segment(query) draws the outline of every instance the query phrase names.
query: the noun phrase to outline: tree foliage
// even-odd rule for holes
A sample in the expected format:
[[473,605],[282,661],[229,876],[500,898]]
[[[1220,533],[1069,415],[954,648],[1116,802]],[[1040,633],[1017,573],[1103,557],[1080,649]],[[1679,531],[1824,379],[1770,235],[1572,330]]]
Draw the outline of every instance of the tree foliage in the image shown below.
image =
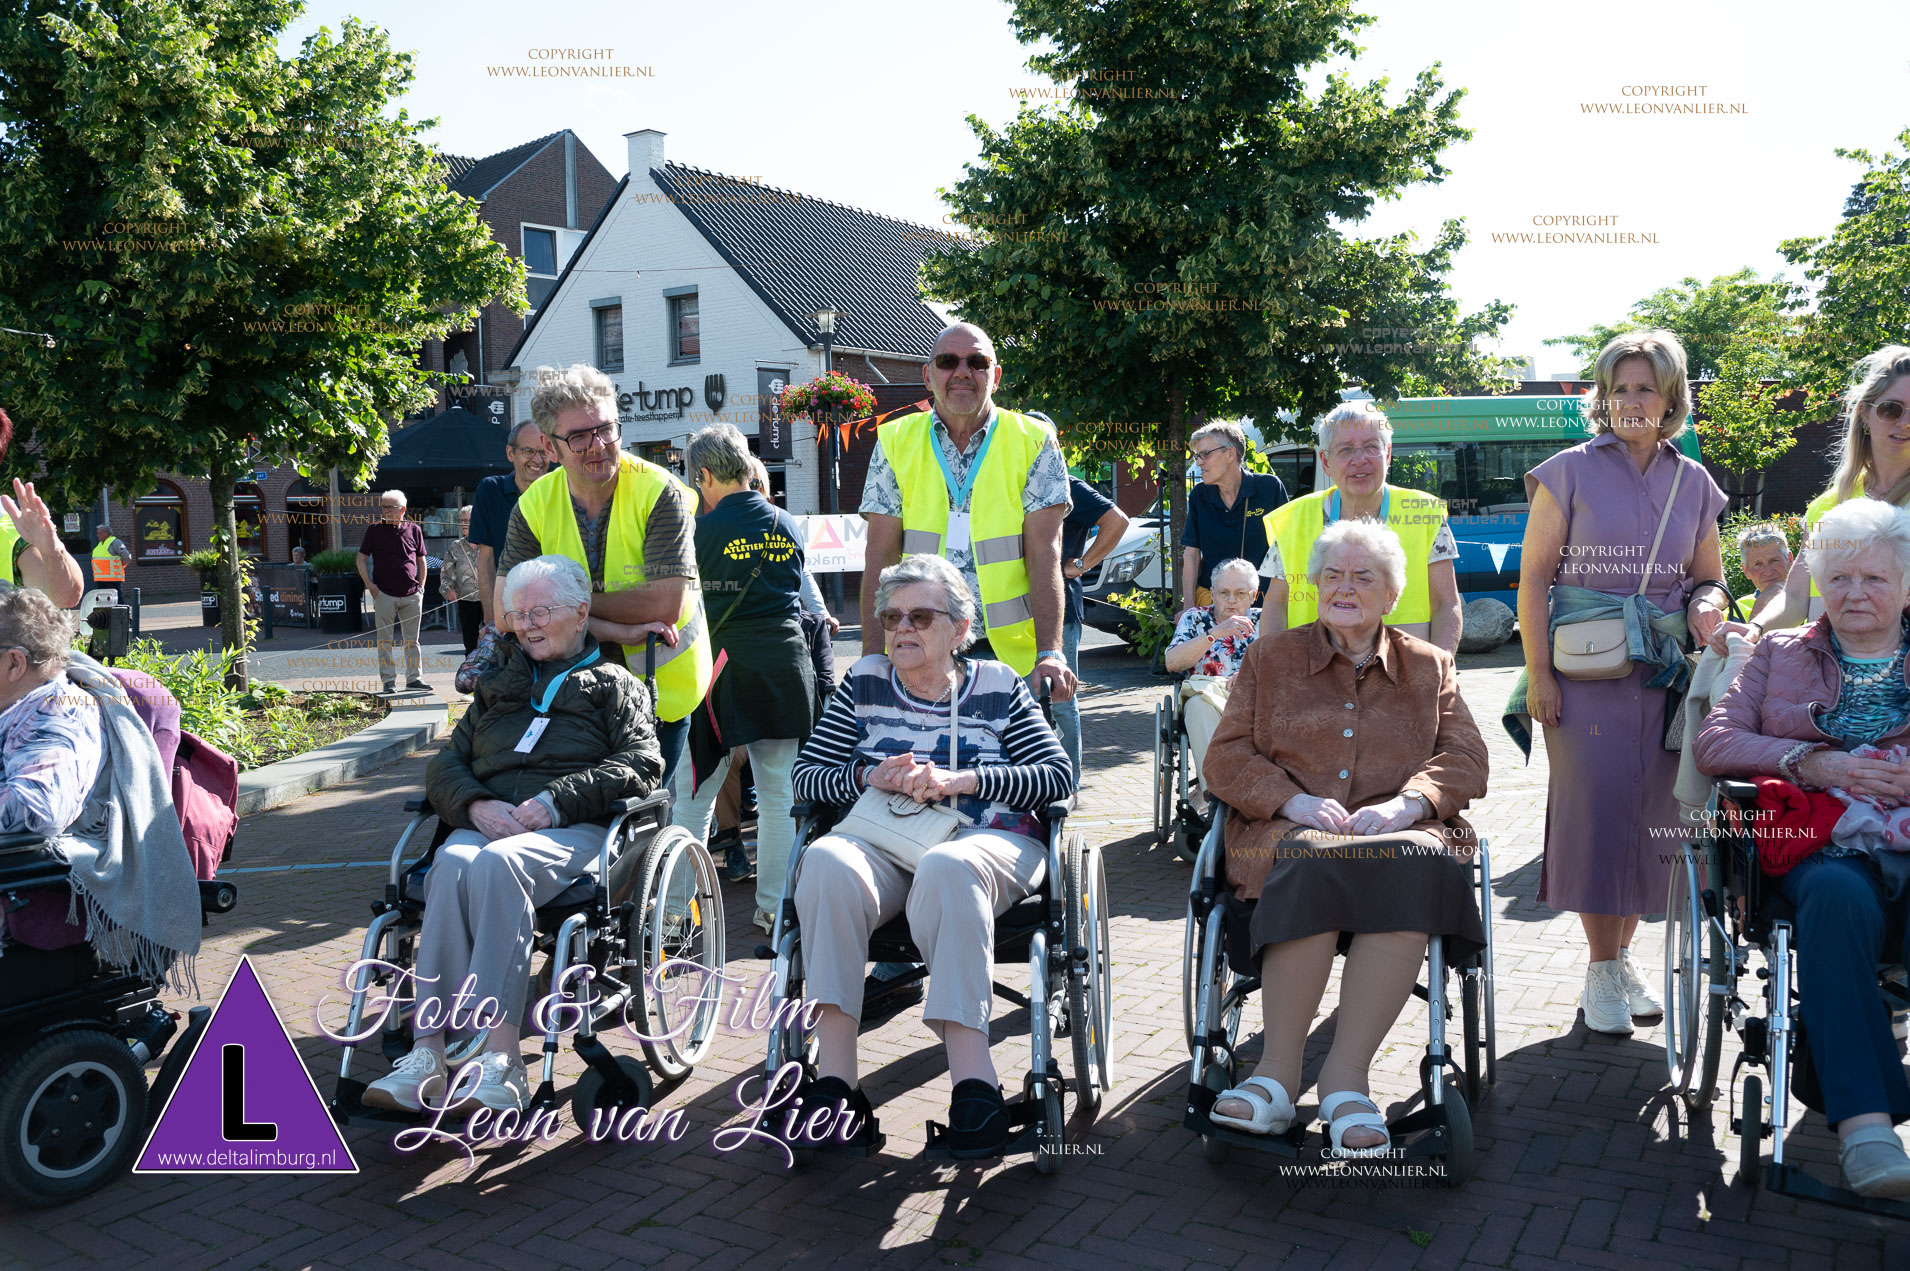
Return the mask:
[[[1626,317],[1612,324],[1594,324],[1587,333],[1544,340],[1548,346],[1568,346],[1582,363],[1579,378],[1591,378],[1597,354],[1616,335],[1636,330],[1663,329],[1676,333],[1686,349],[1689,376],[1693,381],[1720,376],[1729,350],[1761,378],[1781,378],[1791,371],[1790,325],[1778,319],[1790,290],[1781,278],[1763,282],[1749,267],[1705,282],[1688,276],[1677,286],[1664,287],[1635,303]],[[1746,332],[1755,332],[1758,339],[1746,345]]]
[[386,447],[387,422],[429,403],[432,387],[416,356],[421,342],[470,325],[479,305],[496,297],[524,309],[522,271],[477,218],[475,204],[448,191],[433,151],[416,138],[435,123],[383,112],[412,79],[411,56],[393,51],[382,32],[355,21],[311,35],[294,58],[280,57],[276,39],[301,7],[292,0],[23,0],[0,31],[0,325],[50,334],[53,342],[5,337],[0,395],[38,455],[16,446],[14,465],[34,463],[69,507],[112,485],[127,499],[142,494],[160,469],[208,475],[214,496],[227,646],[240,645],[232,484],[255,462],[294,461],[308,476],[335,465],[354,485],[366,481]]
[[[1511,313],[1502,303],[1462,318],[1441,280],[1465,234],[1451,221],[1420,251],[1410,235],[1356,242],[1344,230],[1368,216],[1375,200],[1445,175],[1439,153],[1470,135],[1458,122],[1459,91],[1443,95],[1436,67],[1424,70],[1397,103],[1387,103],[1385,80],[1365,83],[1334,73],[1317,95],[1307,92],[1303,72],[1332,58],[1358,54],[1353,37],[1370,19],[1352,13],[1350,0],[1235,0],[1016,0],[1011,21],[1020,41],[1046,47],[1027,64],[1073,93],[1066,105],[1024,109],[999,132],[971,116],[981,154],[945,197],[974,242],[931,254],[923,268],[924,289],[994,335],[1010,377],[1004,396],[1054,415],[1074,452],[1092,460],[1162,453],[1183,461],[1189,422],[1247,416],[1278,432],[1282,410],[1303,422],[1335,403],[1350,380],[1383,396],[1436,383],[1469,389],[1496,381],[1501,365],[1474,352],[1473,341],[1497,332]],[[1168,482],[1172,518],[1180,523],[1186,497],[1180,481]]]

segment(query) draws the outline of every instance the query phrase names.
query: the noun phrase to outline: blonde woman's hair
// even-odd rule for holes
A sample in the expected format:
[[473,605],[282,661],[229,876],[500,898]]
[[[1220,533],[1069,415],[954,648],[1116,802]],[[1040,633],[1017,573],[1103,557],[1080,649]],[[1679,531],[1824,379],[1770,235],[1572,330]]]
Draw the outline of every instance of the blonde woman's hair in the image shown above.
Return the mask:
[[1873,452],[1864,416],[1901,376],[1910,375],[1910,347],[1889,344],[1860,360],[1854,368],[1844,398],[1844,435],[1839,446],[1838,460],[1830,486],[1840,504],[1856,497],[1858,480],[1863,479],[1867,496],[1900,506],[1910,502],[1910,474],[1904,475],[1889,491],[1873,488],[1878,476],[1873,463]]
[[1587,409],[1588,422],[1594,435],[1611,431],[1609,406],[1618,363],[1629,357],[1644,357],[1651,367],[1655,386],[1668,405],[1657,429],[1662,440],[1676,439],[1684,430],[1692,401],[1687,376],[1687,357],[1678,336],[1663,329],[1622,333],[1612,338],[1599,353],[1594,368],[1595,387]]
[[530,401],[531,419],[545,436],[556,436],[557,416],[565,410],[602,404],[608,406],[613,420],[616,415],[616,393],[614,384],[603,372],[588,364],[578,363],[562,369],[546,366],[536,368],[535,385]]

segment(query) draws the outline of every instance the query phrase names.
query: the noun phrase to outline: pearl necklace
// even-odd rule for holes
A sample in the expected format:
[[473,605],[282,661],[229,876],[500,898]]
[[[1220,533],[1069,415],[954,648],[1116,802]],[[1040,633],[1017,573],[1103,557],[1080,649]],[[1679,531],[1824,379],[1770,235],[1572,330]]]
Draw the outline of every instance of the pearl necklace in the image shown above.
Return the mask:
[[1890,679],[1901,663],[1902,649],[1877,670],[1860,674],[1849,669],[1848,665],[1840,668],[1845,681],[1855,687],[1862,687],[1881,683]]

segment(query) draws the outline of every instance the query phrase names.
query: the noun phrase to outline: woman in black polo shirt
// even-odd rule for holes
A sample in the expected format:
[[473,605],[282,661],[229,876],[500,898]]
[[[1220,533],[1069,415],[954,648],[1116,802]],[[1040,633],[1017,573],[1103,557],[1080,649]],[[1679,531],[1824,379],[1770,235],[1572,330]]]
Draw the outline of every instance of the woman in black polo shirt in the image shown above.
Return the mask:
[[[1276,475],[1248,472],[1243,467],[1247,440],[1239,424],[1218,421],[1196,430],[1190,444],[1203,479],[1191,492],[1183,537],[1182,610],[1211,604],[1211,575],[1214,564],[1237,558],[1258,562],[1268,550],[1263,517],[1289,500],[1284,484]],[[1256,606],[1263,599],[1267,580],[1261,578]]]
[[727,774],[731,748],[747,748],[758,794],[757,925],[766,931],[780,897],[793,836],[791,771],[798,751],[813,727],[816,691],[809,646],[800,617],[800,594],[804,563],[803,538],[793,518],[750,487],[750,455],[744,435],[732,425],[718,424],[701,430],[689,442],[685,464],[702,498],[695,533],[697,565],[717,670],[706,703],[692,714],[691,762],[678,769],[675,821],[703,840],[709,836],[712,808]]

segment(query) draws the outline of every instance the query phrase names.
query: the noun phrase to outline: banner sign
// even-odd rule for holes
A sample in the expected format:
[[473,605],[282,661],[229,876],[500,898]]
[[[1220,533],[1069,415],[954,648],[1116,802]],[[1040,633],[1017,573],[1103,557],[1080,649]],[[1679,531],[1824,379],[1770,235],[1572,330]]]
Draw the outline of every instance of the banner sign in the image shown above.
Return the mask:
[[863,570],[867,524],[859,514],[836,514],[830,515],[798,516],[794,518],[803,533],[806,565],[811,573],[818,574],[829,572],[858,572]]
[[787,385],[788,371],[758,368],[757,398],[759,409],[759,456],[766,461],[788,460],[792,454],[788,422],[783,416],[780,407],[780,394]]

